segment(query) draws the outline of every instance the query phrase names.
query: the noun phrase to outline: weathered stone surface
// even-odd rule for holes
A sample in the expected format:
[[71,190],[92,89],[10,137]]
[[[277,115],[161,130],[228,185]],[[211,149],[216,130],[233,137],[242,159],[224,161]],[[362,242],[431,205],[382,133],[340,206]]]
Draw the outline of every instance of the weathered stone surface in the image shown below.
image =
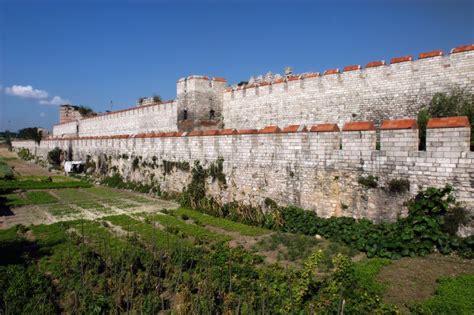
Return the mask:
[[[191,181],[190,172],[175,170],[165,176],[162,169],[144,166],[137,170],[132,170],[132,158],[122,160],[121,155],[141,157],[140,166],[145,160],[149,165],[154,158],[159,165],[163,161],[188,162],[192,165],[199,160],[204,166],[222,157],[227,186],[208,181],[208,193],[223,203],[236,200],[254,205],[263,205],[266,196],[281,204],[289,204],[316,211],[319,216],[350,216],[358,218],[364,217],[377,221],[392,221],[406,213],[403,203],[420,189],[430,186],[440,187],[450,182],[454,187],[458,198],[472,208],[474,204],[474,153],[468,150],[469,129],[464,127],[456,128],[435,128],[427,130],[427,151],[418,151],[418,129],[400,129],[380,130],[381,150],[376,150],[376,130],[357,131],[309,132],[298,126],[299,131],[290,130],[286,133],[274,125],[263,132],[242,133],[231,131],[223,134],[211,132],[180,135],[118,138],[78,139],[69,140],[63,139],[41,141],[39,146],[27,141],[13,141],[14,148],[25,147],[37,155],[46,157],[48,151],[56,147],[72,151],[74,158],[85,160],[87,156],[98,157],[105,155],[112,158],[108,170],[115,166],[120,173],[130,180],[139,181],[153,181],[160,184],[162,191],[179,192]],[[391,179],[409,179],[410,191],[404,194],[393,194],[384,188]],[[369,189],[358,183],[358,177],[368,175],[378,176],[379,188]]]

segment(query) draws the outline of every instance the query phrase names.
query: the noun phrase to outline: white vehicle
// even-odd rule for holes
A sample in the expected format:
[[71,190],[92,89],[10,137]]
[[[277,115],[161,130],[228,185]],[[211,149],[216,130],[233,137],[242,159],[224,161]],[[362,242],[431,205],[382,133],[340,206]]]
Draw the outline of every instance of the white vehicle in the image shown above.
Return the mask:
[[81,172],[85,163],[84,161],[65,161],[64,164],[64,169],[65,175],[69,175],[69,173],[76,173]]

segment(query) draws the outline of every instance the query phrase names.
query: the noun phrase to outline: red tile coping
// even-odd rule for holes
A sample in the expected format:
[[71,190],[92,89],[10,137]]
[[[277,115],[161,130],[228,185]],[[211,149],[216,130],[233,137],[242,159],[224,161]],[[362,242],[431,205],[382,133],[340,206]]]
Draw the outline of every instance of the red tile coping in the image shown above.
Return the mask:
[[264,128],[259,130],[258,131],[259,134],[264,134],[277,133],[281,132],[281,129],[277,126],[268,126]]
[[237,130],[237,133],[240,134],[257,134],[258,132],[258,130],[256,129],[245,129],[241,130]]
[[470,127],[470,123],[468,117],[466,116],[461,116],[457,117],[453,117],[437,118],[432,118],[428,121],[427,128],[433,129],[438,128],[451,128],[466,127]]
[[418,128],[417,121],[413,119],[400,119],[398,120],[383,120],[382,124],[381,125],[381,130],[388,130],[407,129],[416,129]]
[[370,68],[377,67],[385,65],[385,61],[381,60],[383,61],[375,61],[369,62],[366,66],[366,68]]
[[233,88],[231,87],[227,88],[226,87],[225,92],[232,92]]
[[419,55],[419,59],[432,58],[432,57],[443,56],[443,51],[441,50],[435,50],[435,51],[420,53]]
[[285,80],[281,78],[282,79],[277,79],[273,81],[273,84],[276,84],[285,82]]
[[195,130],[193,131],[192,131],[186,134],[188,135],[185,136],[199,136],[203,135],[203,131]]
[[413,60],[412,56],[400,56],[402,57],[397,57],[393,58],[390,60],[390,64],[394,64],[399,63],[411,61]]
[[291,125],[286,127],[281,130],[284,133],[297,133],[301,126],[303,127],[300,132],[306,132],[307,130],[308,129],[304,126],[300,125]]
[[370,131],[375,130],[375,126],[373,122],[366,121],[362,121],[360,122],[349,122],[344,125],[342,131]]
[[339,132],[340,130],[337,124],[331,123],[325,123],[323,124],[313,125],[310,130],[310,132]]
[[314,73],[309,73],[303,74],[303,78],[305,79],[308,78],[319,77],[320,75],[320,73],[318,72],[312,72]]
[[451,54],[456,53],[464,52],[474,50],[474,45],[467,45],[463,46],[459,46],[455,48],[454,47],[451,51]]
[[343,68],[343,72],[347,72],[351,71],[360,70],[361,68],[361,66],[359,65],[349,65],[351,66],[347,66]]
[[214,81],[223,82],[227,82],[227,80],[225,78],[221,77],[213,77],[212,80]]
[[252,84],[248,84],[243,87],[246,89],[248,89],[256,87],[256,84],[254,83]]
[[219,134],[219,130],[206,130],[202,132],[202,136],[214,136]]
[[268,82],[262,82],[257,85],[260,87],[267,86],[271,84]]
[[163,136],[166,137],[177,137],[182,135],[182,133],[176,132],[165,132]]
[[324,70],[324,75],[338,74],[340,72],[339,69],[335,68],[337,69],[329,69],[325,71]]
[[224,130],[219,130],[219,135],[230,135],[237,134],[237,131],[234,129],[222,129]]
[[298,76],[290,76],[286,79],[289,81],[295,81],[300,80],[300,77]]

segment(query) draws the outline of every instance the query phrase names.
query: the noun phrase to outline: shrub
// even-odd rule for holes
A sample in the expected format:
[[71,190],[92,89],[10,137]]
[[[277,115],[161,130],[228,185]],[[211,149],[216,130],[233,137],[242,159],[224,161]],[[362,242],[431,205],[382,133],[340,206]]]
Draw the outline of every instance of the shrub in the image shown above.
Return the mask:
[[[474,94],[466,90],[457,87],[446,93],[436,93],[433,97],[428,107],[421,110],[418,115],[418,122],[420,133],[419,132],[420,142],[420,150],[426,150],[426,126],[430,117],[468,116],[471,124],[474,122]],[[474,127],[471,131],[471,150],[474,150]]]
[[55,147],[54,149],[48,152],[47,157],[49,163],[55,167],[59,167],[61,163],[61,159],[63,152],[59,147]]
[[28,161],[33,159],[35,157],[30,153],[29,149],[23,148],[21,148],[18,152],[18,156],[22,159]]
[[358,179],[358,183],[363,186],[369,189],[372,188],[377,188],[378,184],[378,177],[371,175],[367,175],[369,176],[360,176]]
[[387,182],[388,189],[391,193],[398,194],[406,192],[410,190],[410,183],[408,179],[393,179]]
[[7,163],[0,159],[0,179],[2,179],[9,180],[14,179],[14,174],[12,169]]

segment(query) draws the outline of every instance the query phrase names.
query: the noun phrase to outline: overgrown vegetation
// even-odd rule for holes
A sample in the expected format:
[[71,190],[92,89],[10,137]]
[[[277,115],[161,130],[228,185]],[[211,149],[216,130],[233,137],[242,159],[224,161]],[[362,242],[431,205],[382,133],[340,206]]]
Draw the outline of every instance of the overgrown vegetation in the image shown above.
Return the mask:
[[33,140],[37,143],[39,144],[42,138],[42,132],[36,127],[27,127],[29,128],[24,128],[19,130],[18,133],[18,138],[28,140]]
[[106,186],[115,188],[126,189],[142,193],[152,193],[157,195],[161,195],[161,193],[159,185],[149,184],[144,184],[140,182],[130,181],[125,181],[122,176],[118,173],[114,173],[113,175],[104,177],[101,181],[101,184]]
[[57,168],[60,166],[63,153],[63,152],[59,147],[55,147],[54,149],[48,152],[47,157],[48,162],[54,167]]
[[[474,94],[466,90],[457,87],[452,89],[449,93],[436,93],[433,97],[429,105],[418,113],[418,121],[420,141],[420,150],[426,150],[426,127],[429,119],[433,117],[467,116],[473,125],[474,119]],[[471,151],[474,150],[474,128],[471,128]]]
[[20,158],[27,161],[32,160],[34,157],[30,152],[29,150],[25,148],[21,148],[17,153]]
[[53,189],[68,188],[91,187],[91,184],[81,181],[59,181],[43,180],[39,181],[35,180],[0,180],[0,190],[30,189]]
[[410,190],[410,183],[408,179],[392,179],[387,182],[387,185],[388,191],[394,194],[399,194],[407,192]]
[[10,180],[14,179],[14,175],[13,170],[3,158],[0,158],[0,180]]
[[369,189],[372,188],[377,188],[378,184],[378,177],[371,175],[367,175],[369,176],[360,176],[357,181],[358,181],[359,184]]
[[419,314],[452,314],[469,315],[473,313],[474,309],[474,274],[462,275],[452,278],[444,278],[439,280],[439,286],[435,292],[434,296],[426,301],[419,303],[412,307],[412,312]]
[[207,169],[202,166],[199,161],[195,161],[194,167],[191,169],[192,177],[190,183],[180,196],[180,202],[183,207],[210,209],[218,209],[221,207],[211,198],[206,198],[206,178],[211,177],[213,182],[217,181],[220,185],[226,185],[225,175],[223,172],[223,159],[219,157],[215,162],[211,163]]
[[[456,252],[465,257],[474,258],[474,236],[462,239],[453,234],[447,233],[448,229],[452,233],[460,224],[459,216],[451,216],[457,207],[450,185],[439,189],[431,188],[421,191],[408,204],[409,213],[407,217],[399,219],[396,223],[389,223],[375,224],[365,219],[358,220],[346,217],[319,218],[314,211],[307,211],[294,207],[277,207],[266,213],[259,209],[232,204],[218,208],[213,204],[208,208],[196,208],[214,215],[226,217],[249,224],[261,226],[280,231],[310,235],[318,234],[329,239],[343,242],[355,250],[365,252],[370,257],[383,257],[395,259],[405,256],[412,256],[426,255],[435,251],[445,254]],[[185,203],[185,205],[196,205],[203,206],[204,202]],[[452,227],[446,228],[447,221]],[[202,197],[205,202],[208,198]]]
[[170,161],[164,160],[162,161],[163,165],[163,175],[167,175],[171,173],[173,169],[176,169],[187,172],[190,171],[190,166],[189,162],[183,161],[185,162],[174,161]]

